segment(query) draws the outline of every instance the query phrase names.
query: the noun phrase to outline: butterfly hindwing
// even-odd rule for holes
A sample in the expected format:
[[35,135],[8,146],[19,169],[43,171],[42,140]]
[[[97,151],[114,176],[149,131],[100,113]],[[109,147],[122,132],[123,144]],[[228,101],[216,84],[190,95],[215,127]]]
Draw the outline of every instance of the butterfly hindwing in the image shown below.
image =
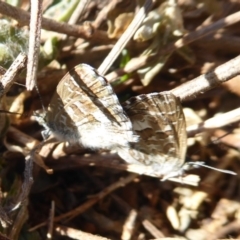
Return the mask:
[[123,107],[131,120],[133,125],[133,129],[140,137],[139,142],[132,144],[130,149],[122,148],[118,153],[126,162],[137,164],[142,164],[150,167],[151,171],[150,175],[163,176],[179,171],[184,163],[185,157],[187,136],[186,135],[186,129],[184,116],[180,102],[174,95],[168,92],[163,92],[161,93],[155,93],[144,95],[142,95],[132,98],[123,104]]

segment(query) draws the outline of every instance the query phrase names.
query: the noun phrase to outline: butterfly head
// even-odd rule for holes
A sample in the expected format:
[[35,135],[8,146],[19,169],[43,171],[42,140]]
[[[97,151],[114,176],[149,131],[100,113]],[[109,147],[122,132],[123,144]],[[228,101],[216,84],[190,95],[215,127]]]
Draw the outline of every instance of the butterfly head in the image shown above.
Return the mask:
[[48,139],[51,134],[51,131],[47,123],[47,116],[46,111],[42,111],[38,110],[39,111],[35,111],[34,114],[33,114],[37,122],[44,127],[45,131],[44,129],[41,133],[44,140]]

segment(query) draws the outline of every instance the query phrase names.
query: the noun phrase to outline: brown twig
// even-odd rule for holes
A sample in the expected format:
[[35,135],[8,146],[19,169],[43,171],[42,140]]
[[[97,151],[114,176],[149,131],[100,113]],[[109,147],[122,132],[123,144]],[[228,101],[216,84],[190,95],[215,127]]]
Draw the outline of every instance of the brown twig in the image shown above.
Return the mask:
[[3,228],[5,228],[11,224],[11,220],[10,219],[7,215],[6,212],[0,204],[0,222]]
[[8,131],[8,135],[9,135],[14,139],[18,139],[18,141],[22,143],[27,149],[28,150],[18,147],[20,146],[13,146],[9,144],[5,143],[5,145],[9,150],[13,151],[22,152],[23,155],[24,153],[25,159],[24,180],[22,186],[22,191],[19,196],[17,200],[15,205],[11,209],[14,210],[18,209],[21,205],[25,206],[25,203],[29,194],[33,180],[32,172],[33,164],[34,161],[38,163],[41,167],[48,171],[48,170],[51,172],[47,166],[44,163],[41,158],[37,157],[36,151],[35,150],[42,145],[37,143],[39,142],[18,130],[13,127],[10,127]]
[[95,235],[81,231],[77,229],[74,229],[69,227],[61,226],[57,226],[55,230],[58,233],[62,236],[68,236],[66,237],[78,240],[88,239],[89,240],[110,240],[110,239]]
[[127,219],[126,217],[126,219],[125,223],[123,225],[123,229],[121,237],[122,240],[129,240],[133,237],[134,229],[136,224],[137,216],[137,211],[133,209],[129,212]]
[[[66,220],[68,221],[73,218],[84,212],[99,201],[112,192],[121,187],[122,187],[131,182],[135,179],[137,175],[135,174],[129,174],[127,177],[123,178],[107,187],[102,191],[99,193],[95,195],[89,200],[83,204],[76,208],[68,212],[57,217],[55,217],[54,222],[57,222],[62,220]],[[35,229],[46,225],[48,223],[44,222],[42,223],[31,229],[31,230],[35,230]]]
[[113,0],[108,2],[110,3],[102,9],[98,14],[96,18],[92,24],[96,29],[99,28],[103,21],[105,21],[107,17],[108,12],[109,12],[115,8],[116,8],[116,6],[119,2],[119,0]]
[[42,11],[42,0],[34,1],[36,0],[31,0],[31,10],[30,27],[29,42],[28,59],[27,66],[26,87],[28,91],[32,90],[36,84],[36,80],[38,64],[39,54],[40,43],[41,35],[41,31]]
[[104,75],[106,75],[105,74],[122,51],[123,49],[139,27],[146,16],[148,12],[151,8],[153,4],[154,0],[146,0],[144,5],[140,9],[127,29],[120,38],[114,46],[110,53],[108,55],[104,60],[98,69],[99,74]]
[[7,93],[14,82],[14,78],[20,70],[21,71],[25,66],[26,60],[27,58],[25,54],[24,53],[20,53],[18,56],[7,71],[5,73],[1,80],[0,91],[0,98],[4,96]]
[[154,225],[152,225],[150,221],[146,219],[147,220],[143,220],[142,225],[143,223],[144,228],[149,232],[155,237],[160,238],[164,237],[163,233],[157,229]]
[[197,30],[187,34],[182,38],[178,40],[175,42],[168,44],[164,49],[160,49],[158,53],[155,55],[151,56],[143,56],[136,58],[131,59],[123,69],[118,69],[110,73],[105,77],[111,82],[117,79],[124,74],[133,72],[144,66],[149,62],[155,59],[156,55],[169,54],[170,53],[182,47],[203,37],[213,32],[226,27],[234,24],[240,21],[240,11],[219,20],[216,22],[207,26],[201,27],[200,26]]
[[68,24],[76,24],[79,18],[82,16],[90,1],[88,0],[83,0],[79,1],[79,2],[75,10],[70,18],[68,22]]
[[[71,25],[70,24],[57,22],[53,20],[45,18],[42,18],[42,28],[46,30],[53,31],[64,34],[67,34],[68,36],[72,36],[91,40],[93,42],[109,42],[109,39],[106,33],[103,31],[94,30],[94,28],[88,24],[83,26]],[[0,2],[0,13],[4,15],[12,18],[16,20],[22,25],[28,25],[30,20],[30,16],[28,12],[21,10],[23,9],[16,8],[8,4],[1,1]]]
[[[153,236],[165,236],[162,234],[160,235],[160,231],[158,230],[157,230],[156,226],[147,219],[146,214],[141,211],[138,211],[134,209],[125,201],[116,194],[112,193],[111,195],[110,193],[111,198],[115,201],[115,203],[119,205],[120,209],[123,209],[123,212],[128,216],[125,223],[125,226],[123,226],[123,230],[121,239],[131,239],[131,234],[134,234],[135,227],[137,223],[138,220],[140,220],[142,224],[143,224],[147,231],[149,231]],[[104,188],[104,184],[102,183],[100,179],[89,176],[94,183],[100,188]]]
[[19,239],[19,235],[22,228],[24,224],[27,219],[28,216],[27,211],[27,205],[28,201],[29,200],[25,199],[24,203],[17,214],[16,218],[15,218],[12,226],[11,227],[9,237],[12,239]]
[[[136,173],[140,175],[144,174],[146,171],[146,167],[148,166],[143,165],[123,163],[123,162],[119,156],[115,154],[111,154],[110,153],[102,155],[97,154],[93,154],[86,156],[73,156],[73,155],[59,159],[57,162],[49,162],[48,165],[55,171],[59,171],[69,169],[75,169],[81,166],[97,166],[101,167],[110,168],[126,171]],[[186,184],[192,185],[193,186],[197,186],[199,181],[199,177],[195,175],[187,175],[187,176],[180,178],[182,179],[176,178],[169,178],[168,180],[175,182],[180,182]],[[63,163],[67,161],[69,165],[64,165]],[[153,175],[153,177],[157,177],[155,176]]]
[[235,122],[240,121],[240,108],[238,108],[231,111],[224,113],[219,116],[211,118],[201,123],[189,126],[190,127],[187,127],[188,136],[192,136],[200,132],[205,131],[210,129],[214,129],[218,128],[231,124]]
[[[221,227],[218,232],[216,232],[217,235],[209,239],[213,240],[218,239],[220,240],[226,236],[230,235],[233,232],[239,232],[240,228],[240,222],[239,219],[236,220]],[[233,240],[234,240],[234,238],[230,238]]]
[[53,239],[54,222],[55,210],[55,203],[53,200],[51,203],[51,207],[49,217],[49,222],[48,226],[47,239]]
[[174,94],[174,95],[178,97],[183,101],[190,100],[195,98],[199,95],[223,83],[224,82],[229,80],[238,75],[239,75],[240,71],[239,64],[240,66],[240,56],[237,56],[237,57],[219,66],[213,71],[202,75],[170,91]]

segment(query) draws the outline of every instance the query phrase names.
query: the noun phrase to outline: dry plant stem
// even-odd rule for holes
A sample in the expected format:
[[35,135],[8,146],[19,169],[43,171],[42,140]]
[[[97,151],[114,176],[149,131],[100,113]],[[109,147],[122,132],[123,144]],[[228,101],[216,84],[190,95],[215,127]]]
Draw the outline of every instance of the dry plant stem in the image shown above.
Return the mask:
[[177,209],[176,208],[175,204],[163,203],[166,215],[166,216],[168,220],[171,224],[174,229],[176,230],[180,230],[180,225],[181,225]]
[[[29,151],[30,150],[37,146],[39,143],[39,141],[22,132],[14,127],[10,126],[8,130],[8,134],[12,139],[16,139],[18,145],[22,145],[24,146],[24,150],[21,151],[22,154],[27,155]],[[19,148],[15,150],[13,146],[13,148],[7,146],[8,150],[13,152],[17,150],[17,151],[21,152],[19,150]]]
[[147,219],[143,216],[140,216],[142,220],[142,224],[147,231],[153,236],[164,237],[164,234],[154,225]]
[[190,100],[195,98],[199,95],[217,86],[226,81],[227,81],[236,76],[239,75],[240,71],[240,56],[237,56],[237,57],[219,66],[213,71],[202,75],[170,91],[173,93],[173,94],[181,99],[181,101]]
[[81,17],[83,14],[88,5],[90,0],[82,0],[80,1],[79,1],[78,5],[75,10],[71,17],[70,18],[68,22],[68,24],[76,24],[79,18],[81,18]]
[[[204,200],[205,201],[209,194],[208,192],[204,191],[196,191],[191,197],[189,200],[187,205],[185,206],[189,209],[194,210],[200,209],[199,208]],[[218,168],[222,169],[226,169],[231,163],[235,159],[239,159],[239,152],[235,150],[231,149],[230,149],[228,154],[221,159],[219,161],[220,165],[219,163]],[[205,183],[206,185],[215,186],[215,185],[219,179],[222,173],[217,171],[211,171],[211,172],[202,182],[203,186]],[[230,180],[231,179],[227,180],[230,181]]]
[[23,207],[23,208],[25,207],[27,198],[29,194],[31,187],[33,183],[32,171],[33,167],[33,157],[30,155],[29,155],[25,157],[25,163],[24,176],[24,180],[22,186],[22,191],[19,197],[18,198],[16,205],[13,207],[12,211],[16,210],[21,204]]
[[26,61],[27,57],[24,53],[20,53],[18,56],[7,71],[5,73],[1,80],[0,91],[0,98],[4,96],[7,93],[14,82],[14,78],[20,70],[22,70],[25,66]]
[[9,235],[10,239],[19,239],[19,235],[22,228],[28,217],[27,206],[27,202],[25,202],[25,203],[20,209],[16,217],[12,226],[11,227],[11,231]]
[[[137,176],[136,174],[129,174],[128,176],[119,180],[119,181],[112,184],[108,187],[107,187],[102,191],[94,196],[86,202],[80,206],[68,212],[57,217],[55,217],[54,222],[63,221],[61,220],[66,220],[68,221],[84,212],[99,201],[112,192],[119,188],[124,186],[129,183],[133,181]],[[40,224],[31,229],[31,231],[35,230],[40,227],[47,225],[47,224],[48,223],[44,222]]]
[[[120,239],[124,240],[124,237],[128,237],[131,239],[130,233],[131,234],[132,232],[132,235],[134,230],[134,226],[137,217],[141,220],[142,224],[144,223],[148,226],[147,228],[150,232],[150,234],[152,229],[153,229],[157,231],[155,226],[148,220],[147,220],[145,215],[140,212],[135,212],[137,211],[130,206],[130,205],[117,195],[113,193],[109,195],[112,197],[111,198],[119,205],[120,209],[123,209],[124,214],[128,215],[128,217],[125,224],[123,228],[122,238]],[[90,176],[92,181],[100,188],[104,188],[104,184],[98,179],[93,178],[95,177]],[[164,236],[162,233],[161,235],[159,230],[158,229],[158,236]],[[154,234],[151,235],[155,236]]]
[[123,226],[123,230],[121,238],[123,240],[130,240],[133,236],[134,231],[137,218],[137,211],[134,209],[132,209],[129,213],[127,218]]
[[205,36],[218,30],[225,27],[230,26],[240,21],[240,11],[237,12],[232,14],[209,25],[205,26],[204,22],[203,25],[204,26],[199,26],[196,31],[192,32],[188,34],[184,35],[184,37],[171,44],[168,45],[164,50],[160,50],[159,54],[170,52],[174,50],[182,47]]
[[116,7],[116,6],[119,2],[119,0],[111,0],[108,5],[101,10],[98,14],[96,18],[92,24],[96,29],[99,28],[103,21],[105,21],[107,17],[108,12],[109,12]]
[[[234,221],[228,224],[227,224],[218,230],[220,231],[217,232],[217,236],[213,236],[215,237],[210,239],[212,240],[217,239],[219,239],[219,240],[225,237],[226,236],[228,236],[232,234],[230,233],[237,232],[235,233],[239,232],[240,228],[240,220],[238,219]],[[233,240],[235,239],[231,238],[229,238]]]
[[[68,24],[76,24],[78,20],[84,12],[89,2],[89,0],[82,0],[78,3],[77,7],[73,13],[71,17],[68,22]],[[62,37],[62,40],[65,40],[70,36],[66,35]]]
[[[42,18],[42,28],[46,30],[53,31],[71,36],[79,37],[86,39],[91,39],[91,42],[104,42],[106,43],[110,41],[107,35],[104,31],[99,31],[95,30],[89,25],[78,26],[76,25],[72,25],[64,23],[60,23],[50,19],[44,18]],[[25,11],[18,8],[13,7],[10,5],[1,1],[0,2],[0,13],[4,15],[12,18],[16,20],[22,25],[28,25],[30,20],[30,16],[28,12]]]
[[[156,231],[156,227],[148,220],[147,220],[145,215],[140,212],[136,212],[136,210],[134,209],[126,202],[121,198],[115,194],[113,193],[109,195],[111,196],[111,197],[115,202],[115,203],[119,205],[119,208],[123,210],[124,214],[128,215],[127,219],[125,225],[124,223],[123,231],[121,239],[124,240],[129,239],[127,238],[132,239],[130,234],[134,234],[134,225],[136,222],[136,218],[139,218],[141,221],[143,225],[144,221],[148,226],[147,230],[150,230],[155,229]],[[100,188],[104,188],[104,184],[98,179],[93,178],[95,177],[90,176],[92,181]],[[158,233],[158,236],[160,236],[160,233]]]
[[[121,163],[123,162],[119,156],[115,154],[107,154],[101,155],[97,154],[88,156],[75,156],[71,155],[66,158],[64,157],[60,159],[57,162],[55,161],[47,164],[55,171],[63,170],[66,171],[66,169],[75,169],[82,166],[98,166],[107,168],[111,168],[126,171],[136,173],[141,176],[146,170],[146,166],[142,165],[132,164]],[[188,175],[185,177],[180,178],[182,179],[176,178],[169,178],[168,180],[175,182],[178,182],[194,186],[198,186],[199,178],[195,175]],[[68,162],[67,166],[63,163]],[[155,177],[157,176],[152,176]]]
[[11,221],[7,215],[6,212],[0,204],[0,222],[3,228],[5,228],[12,223],[11,222]]
[[[36,164],[40,166],[40,167],[44,169],[50,174],[52,173],[51,169],[50,169],[46,166],[44,162],[39,155],[34,153],[39,149],[43,147],[42,146],[53,141],[55,141],[55,139],[49,139],[46,141],[41,143],[37,140],[22,132],[15,128],[11,126],[10,126],[8,130],[8,135],[11,136],[12,139],[17,139],[18,146],[13,145],[11,144],[5,143],[5,145],[8,149],[10,151],[16,152],[20,152],[25,156],[27,156],[31,150],[31,154],[34,155],[33,158]],[[19,145],[23,145],[25,147],[19,147]]]
[[31,9],[30,28],[29,41],[28,60],[27,67],[26,86],[27,90],[31,91],[36,85],[36,78],[37,74],[38,62],[41,34],[41,30],[42,12],[42,0],[31,0]]
[[240,121],[240,108],[236,108],[238,109],[235,109],[226,113],[220,115],[216,117],[211,118],[201,123],[189,126],[187,129],[188,136],[192,136],[203,131],[207,131],[206,130],[219,128],[233,123],[239,121]]
[[83,239],[92,240],[110,240],[110,239],[95,235],[93,235],[89,233],[84,232],[77,229],[75,229],[63,226],[57,226],[55,230],[58,233],[62,236],[66,236],[72,239],[83,240]]
[[[16,210],[21,205],[26,206],[25,202],[29,194],[33,181],[32,173],[33,163],[34,159],[36,162],[36,158],[37,154],[36,153],[37,149],[41,147],[44,143],[36,145],[38,141],[34,140],[27,135],[22,133],[18,130],[10,126],[9,130],[9,134],[15,139],[17,139],[24,144],[25,147],[32,149],[30,153],[25,150],[21,152],[25,155],[25,164],[24,175],[24,179],[22,187],[22,190],[19,197],[18,198],[15,205],[12,209],[12,211]],[[42,158],[38,160],[38,165],[39,165],[47,171],[51,172],[51,170],[43,163],[45,162],[41,162]]]
[[143,223],[142,224],[146,230],[154,236],[154,237],[159,238],[163,238],[165,237],[163,233],[153,225],[148,221],[150,220],[145,220],[141,222]]
[[101,75],[105,75],[105,74],[122,51],[125,46],[126,46],[128,42],[139,27],[144,19],[151,8],[153,4],[154,0],[146,0],[145,3],[140,9],[127,29],[120,38],[114,46],[110,53],[108,55],[98,69],[99,74]]
[[[13,208],[12,207],[12,211],[16,210],[21,204],[23,209],[26,205],[26,201],[31,189],[31,187],[33,183],[33,178],[32,174],[33,166],[33,162],[36,161],[37,156],[36,151],[40,148],[46,143],[44,142],[42,143],[41,143],[34,148],[30,152],[25,158],[24,178],[24,180],[22,186],[22,191],[19,197],[18,198],[17,202]],[[50,173],[52,172],[44,163],[44,162],[41,163],[42,158],[41,160],[38,160],[40,166]]]
[[107,187],[99,193],[91,197],[94,199],[91,199],[82,205],[72,210],[65,214],[63,214],[55,218],[55,222],[56,221],[64,220],[69,221],[73,218],[74,218],[80,214],[84,211],[85,211],[94,204],[108,195],[112,192],[119,188],[124,186],[129,183],[133,181],[137,176],[136,174],[130,174],[126,177],[122,178],[118,181],[112,184],[108,187]]
[[54,223],[55,209],[55,203],[53,200],[51,203],[51,207],[49,217],[49,222],[48,226],[47,239],[53,239],[53,227]]
[[[92,55],[93,56],[94,56],[98,54],[102,54],[102,51],[110,51],[113,47],[115,45],[111,44],[108,44],[110,45],[105,45],[93,47],[90,49],[72,49],[71,51],[71,55],[82,55],[86,56],[87,55],[90,59]],[[64,57],[65,56],[69,56],[66,54],[70,54],[66,52],[65,54],[64,52],[62,56]]]
[[[157,55],[160,55],[170,53],[178,49],[207,35],[220,29],[234,24],[240,21],[240,11],[219,20],[216,22],[207,26],[201,27],[200,26],[197,30],[185,35],[184,37],[180,39],[173,43],[171,43],[165,46],[164,49],[160,49]],[[122,69],[118,69],[110,73],[106,76],[107,80],[111,82],[117,79],[126,73],[130,73],[135,71],[144,66],[149,62],[154,60],[156,58],[156,54],[151,56],[143,56],[136,58],[131,59],[126,66]]]

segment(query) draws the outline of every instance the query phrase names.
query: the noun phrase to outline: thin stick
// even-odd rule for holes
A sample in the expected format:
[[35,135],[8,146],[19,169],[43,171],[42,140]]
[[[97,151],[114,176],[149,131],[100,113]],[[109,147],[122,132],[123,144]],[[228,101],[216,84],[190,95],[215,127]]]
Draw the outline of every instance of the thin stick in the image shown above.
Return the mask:
[[198,77],[170,91],[174,94],[174,95],[180,97],[181,101],[190,100],[195,98],[199,95],[207,91],[240,74],[240,55],[235,58],[217,67],[214,71],[201,75]]
[[[107,187],[102,191],[83,204],[76,208],[66,213],[59,216],[54,219],[54,222],[56,222],[67,219],[68,221],[84,212],[99,201],[112,192],[117,189],[124,186],[129,183],[133,181],[136,177],[138,175],[134,174],[129,174],[127,177],[123,178]],[[31,229],[31,231],[35,230],[40,227],[44,226],[48,223],[46,222],[44,222],[40,224]]]
[[[91,39],[92,42],[104,42],[106,43],[110,41],[105,31],[100,31],[96,30],[88,24],[86,25],[81,26],[66,24],[68,23],[57,22],[53,20],[45,18],[42,18],[42,28],[46,30],[53,31],[65,34],[69,36],[73,36],[86,39]],[[1,1],[0,2],[0,13],[4,15],[12,18],[16,20],[22,25],[28,25],[30,20],[30,16],[29,13],[21,9],[12,6],[8,4]]]
[[89,3],[89,0],[83,0],[79,1],[79,2],[75,10],[70,18],[68,22],[68,24],[76,24],[78,20],[83,14]]
[[[28,200],[26,197],[25,200],[18,212],[16,217],[15,218],[12,226],[11,227],[10,233],[9,235],[10,239],[19,239],[19,235],[22,228],[24,224],[27,219],[27,208]],[[29,192],[25,192],[26,188],[23,191],[28,195]],[[31,185],[30,185],[28,190],[30,190]],[[25,170],[26,168],[27,163],[25,166]]]
[[24,180],[22,186],[22,190],[18,199],[16,202],[15,206],[10,210],[13,211],[14,211],[20,207],[20,205],[24,207],[23,208],[25,207],[27,200],[27,198],[31,189],[31,187],[33,183],[32,168],[33,170],[33,157],[30,155],[29,155],[25,157],[25,163],[24,176]]
[[[5,228],[11,224],[11,220],[10,219],[7,215],[6,212],[1,205],[0,203],[0,222],[3,228]],[[2,201],[1,202],[2,204]]]
[[[167,54],[172,52],[182,47],[183,46],[195,41],[207,35],[220,29],[234,24],[240,21],[240,11],[219,20],[216,22],[207,26],[201,27],[194,31],[188,34],[184,35],[184,37],[180,39],[175,42],[171,43],[164,47],[164,49],[160,49],[157,55]],[[111,73],[110,73],[106,76],[107,80],[111,82],[117,79],[124,74],[133,72],[146,65],[149,61],[153,61],[156,57],[156,55],[152,55],[154,56],[143,56],[136,58],[132,58],[123,69],[118,69]]]
[[188,136],[192,136],[200,132],[205,131],[210,129],[214,129],[218,128],[231,124],[235,122],[240,121],[240,108],[238,108],[231,111],[224,113],[219,116],[214,117],[207,120],[198,124],[190,125],[192,126],[187,127],[187,130]]
[[14,78],[20,70],[22,70],[25,66],[26,61],[27,57],[26,54],[22,53],[21,52],[18,56],[7,71],[5,73],[1,80],[0,85],[0,98],[4,96],[7,93],[14,82]]
[[133,236],[134,231],[135,229],[137,217],[137,213],[138,214],[136,210],[135,209],[131,209],[129,213],[126,220],[123,225],[123,231],[122,229],[121,239],[124,240],[130,240]]
[[41,31],[42,11],[42,0],[31,0],[31,8],[30,29],[29,43],[28,60],[27,66],[26,87],[28,91],[32,90],[36,84],[36,80],[38,64],[39,54],[40,43],[41,35]]
[[[68,24],[76,24],[78,20],[81,16],[85,10],[89,3],[89,0],[80,0],[76,8],[73,13],[68,22]],[[62,40],[67,40],[65,39],[69,38],[69,35],[64,35],[62,38]]]
[[148,12],[151,8],[153,4],[154,1],[152,0],[146,0],[144,6],[142,6],[137,14],[134,18],[130,25],[129,25],[127,29],[120,38],[111,51],[105,59],[98,69],[99,74],[101,75],[105,75],[105,74],[122,51],[123,49],[127,44],[130,39],[139,27],[146,16]]
[[72,228],[64,226],[59,226],[55,229],[57,233],[58,233],[62,236],[67,236],[69,238],[79,240],[85,240],[83,239],[92,240],[112,240],[107,238],[106,238],[96,235],[91,234],[86,232],[81,231],[77,229]]
[[[81,166],[97,166],[116,169],[135,173],[141,175],[145,173],[148,166],[137,164],[131,164],[123,162],[120,157],[116,154],[106,154],[102,155],[96,154],[91,154],[93,155],[85,156],[73,156],[73,155],[59,159],[58,161],[50,162],[47,164],[55,171],[62,170],[66,171],[66,169],[75,169]],[[180,181],[179,178],[169,178],[168,180],[176,182],[180,182],[186,184],[194,186],[197,186],[199,181],[199,177],[195,175],[187,175],[186,177],[182,177]],[[63,163],[67,161],[69,165],[64,165]],[[157,176],[151,175],[150,174],[147,176],[151,176],[155,177]]]
[[51,207],[49,217],[49,222],[48,226],[47,239],[53,239],[53,228],[54,224],[55,208],[55,203],[53,200],[51,203]]
[[112,0],[110,1],[109,1],[108,5],[103,8],[102,9],[98,14],[96,17],[96,18],[92,24],[95,28],[99,28],[103,21],[105,21],[107,17],[108,12],[109,12],[115,8],[116,8],[116,6],[119,2],[119,0]]

